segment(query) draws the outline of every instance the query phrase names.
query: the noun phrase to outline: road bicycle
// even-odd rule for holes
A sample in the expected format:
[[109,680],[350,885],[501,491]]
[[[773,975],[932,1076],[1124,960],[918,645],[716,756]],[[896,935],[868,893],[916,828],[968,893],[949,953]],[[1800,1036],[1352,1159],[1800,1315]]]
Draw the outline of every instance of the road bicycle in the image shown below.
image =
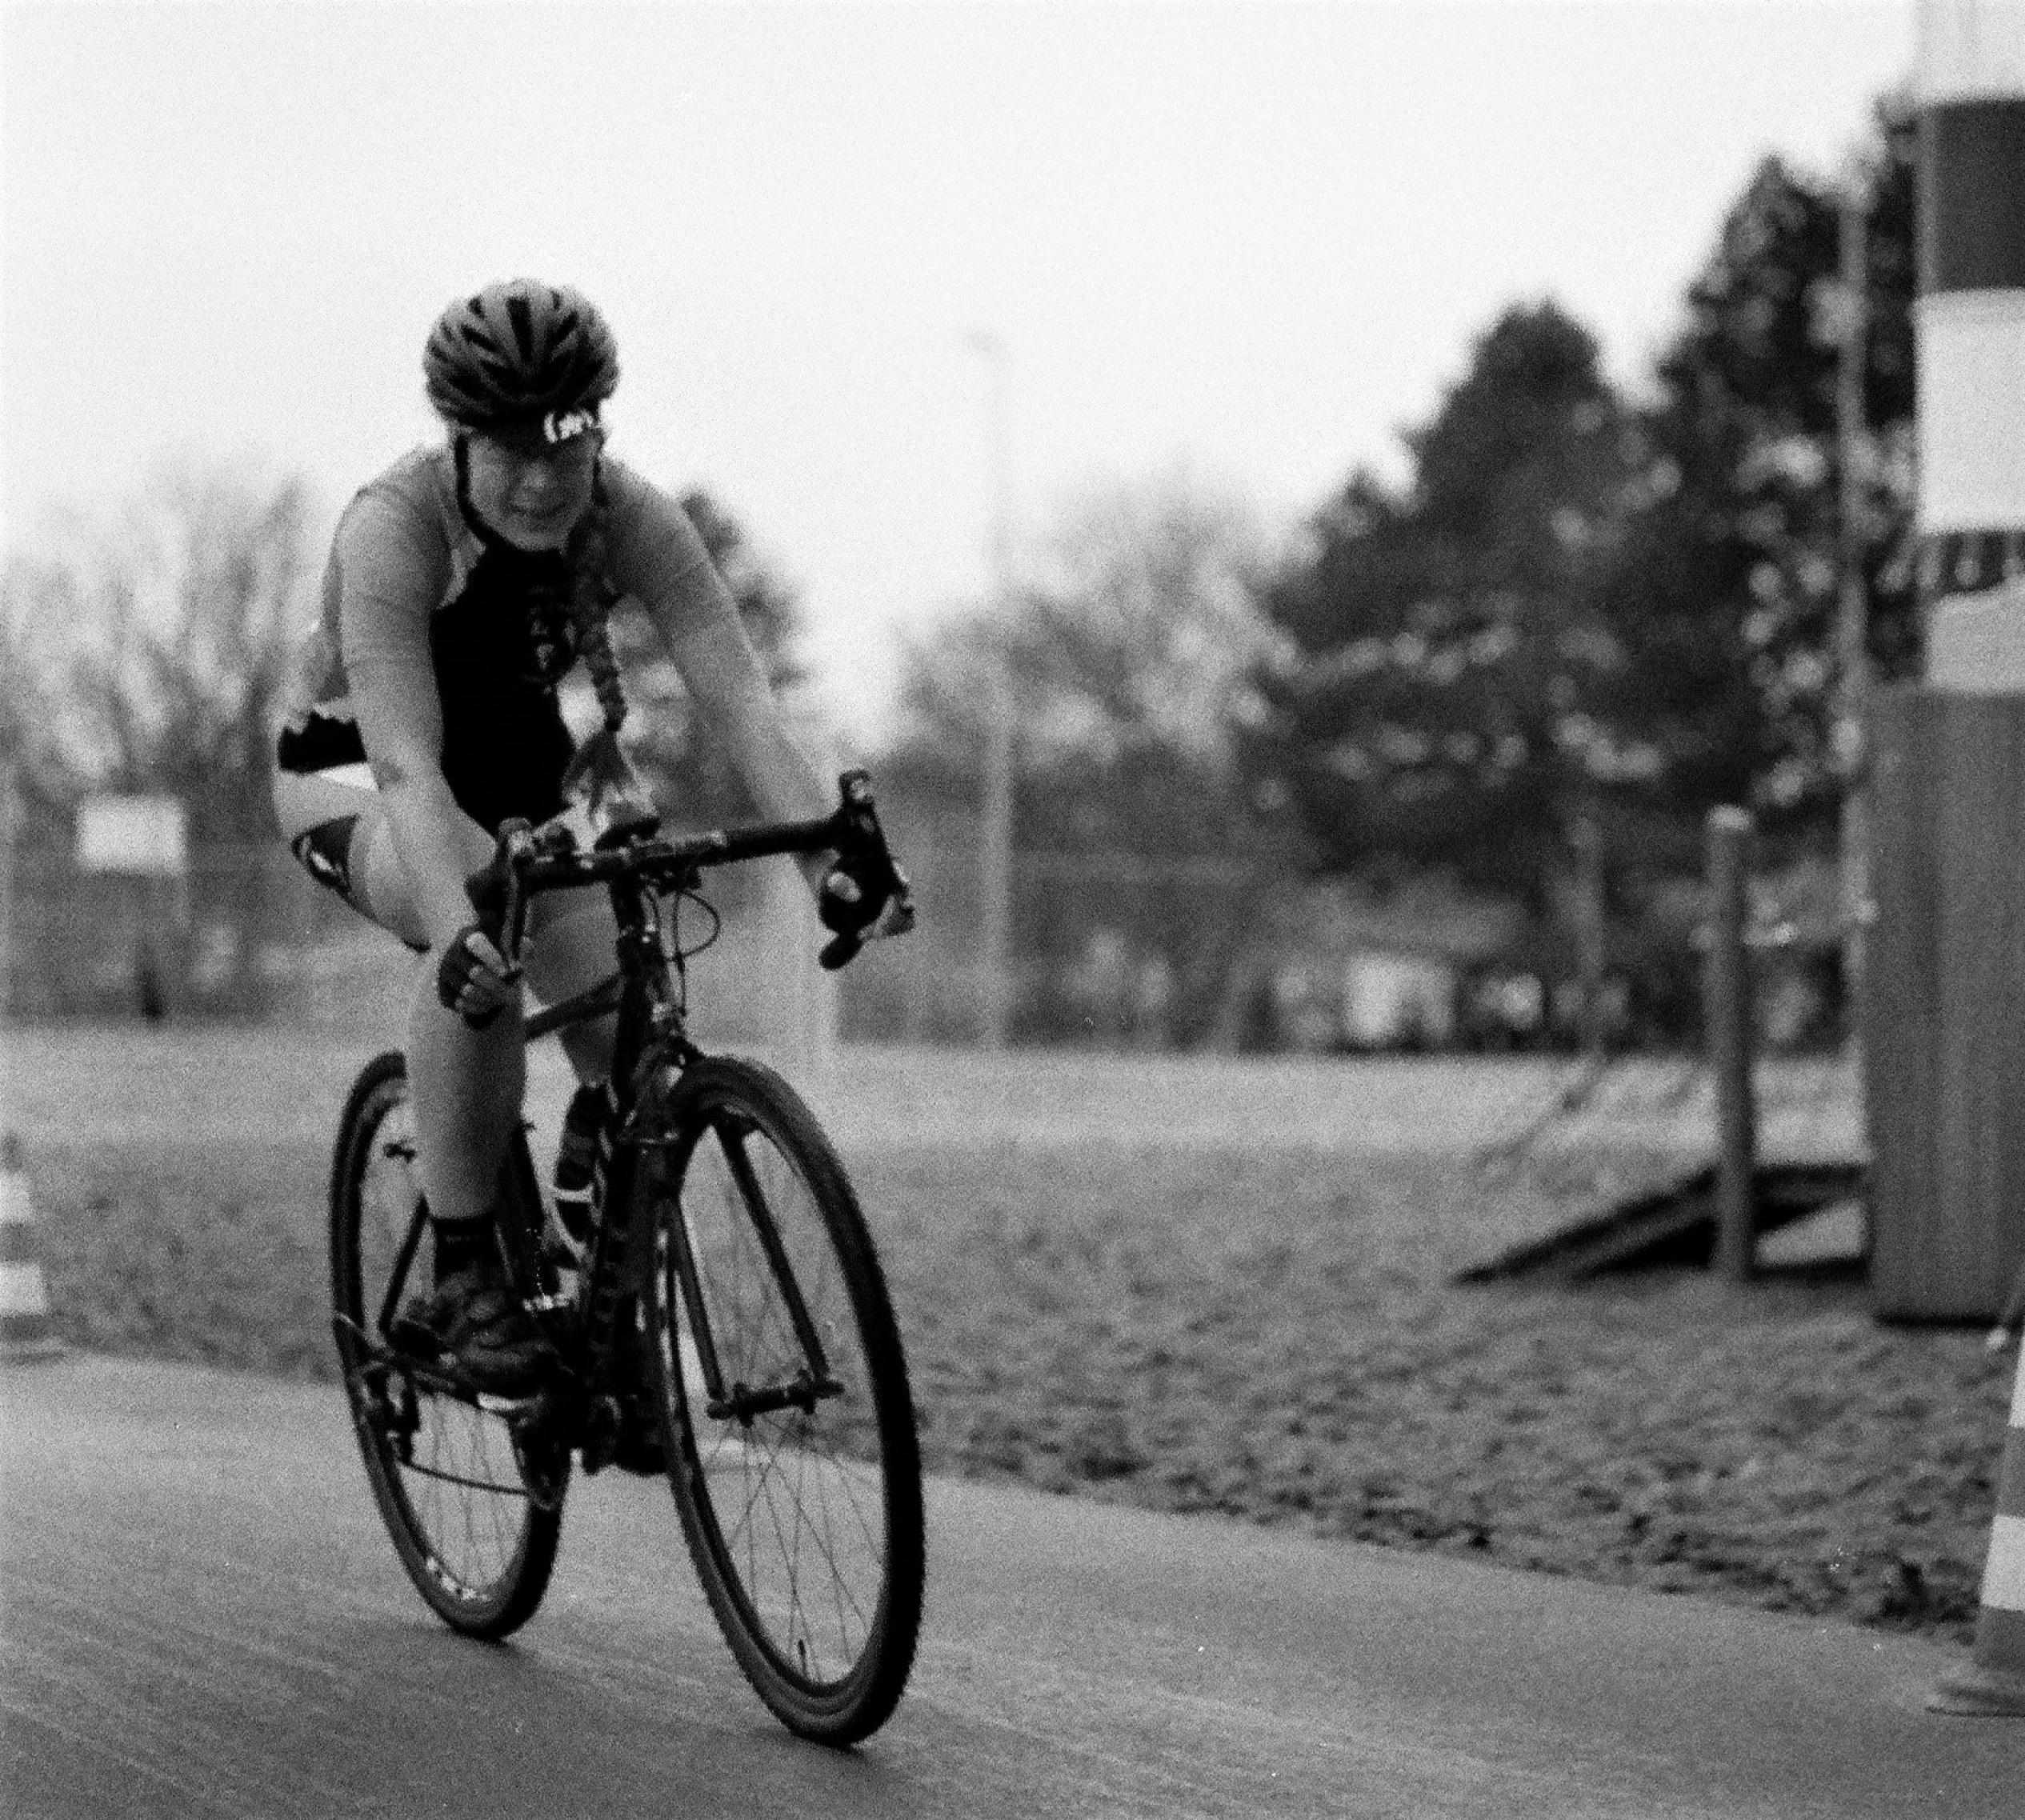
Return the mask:
[[[528,1038],[616,1012],[615,1058],[592,1173],[589,1237],[571,1242],[536,1174],[523,1123],[502,1168],[500,1226],[511,1280],[549,1340],[554,1361],[534,1394],[510,1399],[474,1390],[446,1362],[418,1359],[389,1337],[428,1250],[402,1056],[382,1054],[358,1076],[342,1112],[329,1193],[334,1332],[353,1418],[374,1494],[404,1568],[425,1602],[454,1630],[478,1638],[504,1638],[534,1615],[550,1580],[572,1469],[666,1474],[698,1579],[736,1662],[764,1703],[794,1733],[834,1746],[858,1742],[890,1716],[910,1674],[922,1612],[925,1530],[915,1418],[901,1341],[880,1264],[846,1170],[809,1108],[777,1073],[751,1060],[703,1053],[688,1035],[686,960],[714,938],[717,917],[700,891],[706,868],[834,850],[862,877],[899,889],[864,773],[845,773],[838,809],[826,818],[662,838],[650,813],[618,815],[586,850],[560,825],[504,824],[494,860],[470,886],[509,963],[518,962],[529,900],[544,891],[604,885],[618,918],[617,972],[600,985],[530,1016]],[[683,912],[707,914],[710,936],[685,950]],[[838,934],[822,952],[825,966],[842,966],[858,944]]]

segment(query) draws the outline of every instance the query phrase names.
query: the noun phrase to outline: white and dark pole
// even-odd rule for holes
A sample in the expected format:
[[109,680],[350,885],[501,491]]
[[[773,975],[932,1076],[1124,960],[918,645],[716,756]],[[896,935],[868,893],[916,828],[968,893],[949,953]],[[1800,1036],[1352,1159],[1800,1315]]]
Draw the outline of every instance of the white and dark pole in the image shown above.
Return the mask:
[[[1952,692],[2025,697],[2025,6],[2017,0],[1921,0],[1918,88],[1920,121],[1916,359],[1922,598],[1932,603],[1927,628],[1928,684]],[[2025,1716],[2025,1457],[2014,1444],[2025,1430],[2025,1365],[2020,1365],[1971,1663],[1943,1677],[1929,1698],[1931,1709],[1959,1714]],[[1983,1231],[2015,1215],[2015,1155],[2003,1142],[2016,1127],[2019,1058],[2008,1042],[2019,982],[1993,975],[1970,982],[1974,1001],[1996,1000],[1995,1025],[1951,1043],[1942,1009],[1943,1077],[1982,1110],[1970,1186],[1992,1205]],[[1987,854],[2016,852],[1995,834],[1975,851],[1943,856],[1985,885],[1984,906],[2009,907],[2015,876]],[[2001,818],[2015,820],[2019,808],[2000,752],[1984,752],[1981,776],[1958,764]]]
[[1919,16],[1918,299],[1915,306],[1920,578],[1928,618],[1929,681],[1981,693],[2025,690],[2025,598],[2003,585],[2025,574],[2025,6],[2017,0],[1923,0]]
[[982,810],[980,830],[981,1042],[994,1051],[1004,1047],[1010,1001],[1010,926],[1014,710],[1010,654],[1014,599],[1009,435],[1009,362],[1005,343],[994,334],[980,330],[969,337],[969,345],[985,358],[990,375],[989,558],[993,603],[988,647]]

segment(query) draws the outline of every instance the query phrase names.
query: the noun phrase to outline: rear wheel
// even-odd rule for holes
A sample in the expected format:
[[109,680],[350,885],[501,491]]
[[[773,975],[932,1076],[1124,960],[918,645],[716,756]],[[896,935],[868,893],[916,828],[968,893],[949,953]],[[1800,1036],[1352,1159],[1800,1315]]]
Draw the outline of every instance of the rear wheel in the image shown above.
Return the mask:
[[902,1348],[881,1269],[846,1173],[809,1110],[777,1074],[744,1061],[715,1058],[693,1065],[674,1089],[668,1143],[642,1148],[634,1218],[650,1221],[654,1265],[642,1327],[684,1533],[704,1589],[740,1667],[769,1708],[797,1734],[837,1746],[864,1738],[888,1718],[904,1689],[916,1648],[924,1582],[924,1520],[914,1417]]
[[[404,1568],[423,1599],[453,1629],[490,1639],[508,1635],[534,1613],[547,1587],[557,1550],[568,1459],[530,1461],[516,1446],[508,1403],[442,1386],[389,1351],[386,1326],[415,1288],[426,1287],[431,1262],[425,1204],[419,1188],[404,1058],[393,1051],[375,1057],[356,1080],[342,1117],[330,1188],[330,1249],[335,1338],[354,1424],[372,1490]],[[507,1192],[522,1206],[534,1183],[524,1138],[516,1134],[507,1167]]]

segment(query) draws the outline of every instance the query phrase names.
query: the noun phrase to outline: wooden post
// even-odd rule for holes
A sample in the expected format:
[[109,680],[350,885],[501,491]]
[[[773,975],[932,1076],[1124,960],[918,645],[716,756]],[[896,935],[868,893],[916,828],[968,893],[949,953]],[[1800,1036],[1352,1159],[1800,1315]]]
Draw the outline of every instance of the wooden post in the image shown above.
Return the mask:
[[1748,858],[1755,823],[1747,810],[1724,805],[1710,811],[1706,830],[1707,932],[1703,982],[1705,1038],[1715,1094],[1718,1140],[1716,1266],[1727,1278],[1742,1282],[1754,1275],[1755,1262],[1755,1164],[1756,1131],[1751,1071],[1751,993],[1745,934],[1748,910]]
[[1603,1048],[1607,1034],[1603,1020],[1604,998],[1608,964],[1607,889],[1603,830],[1596,817],[1586,810],[1576,817],[1569,832],[1575,862],[1575,910],[1577,974],[1580,991],[1580,1038],[1584,1053],[1593,1057]]

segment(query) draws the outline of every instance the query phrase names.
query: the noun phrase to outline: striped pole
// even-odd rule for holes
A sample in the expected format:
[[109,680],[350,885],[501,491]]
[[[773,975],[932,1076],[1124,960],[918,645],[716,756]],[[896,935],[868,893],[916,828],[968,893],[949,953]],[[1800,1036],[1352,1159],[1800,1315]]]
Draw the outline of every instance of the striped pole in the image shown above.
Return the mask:
[[[1919,118],[1918,297],[1915,310],[1922,596],[1934,603],[1927,630],[1928,682],[1938,689],[2008,694],[2025,691],[2025,6],[2018,0],[1919,0],[1917,88]],[[1936,1712],[2025,1716],[2025,1352],[2022,1352],[2011,1406],[1971,1665],[1940,1680],[1927,1703]]]
[[1919,118],[1918,295],[1915,316],[1918,392],[1919,570],[1923,597],[1935,603],[1927,629],[1928,680],[1937,686],[1981,693],[2025,691],[2025,6],[2018,0],[1920,0],[1917,86]]
[[0,1134],[0,1362],[47,1358],[62,1350],[52,1330],[50,1310],[34,1234],[28,1180],[20,1162],[18,1142],[12,1133]]
[[2021,1348],[1999,1474],[1997,1502],[1983,1580],[1971,1664],[1942,1678],[1927,1702],[1931,1710],[1966,1716],[2025,1716],[2025,1348]]

